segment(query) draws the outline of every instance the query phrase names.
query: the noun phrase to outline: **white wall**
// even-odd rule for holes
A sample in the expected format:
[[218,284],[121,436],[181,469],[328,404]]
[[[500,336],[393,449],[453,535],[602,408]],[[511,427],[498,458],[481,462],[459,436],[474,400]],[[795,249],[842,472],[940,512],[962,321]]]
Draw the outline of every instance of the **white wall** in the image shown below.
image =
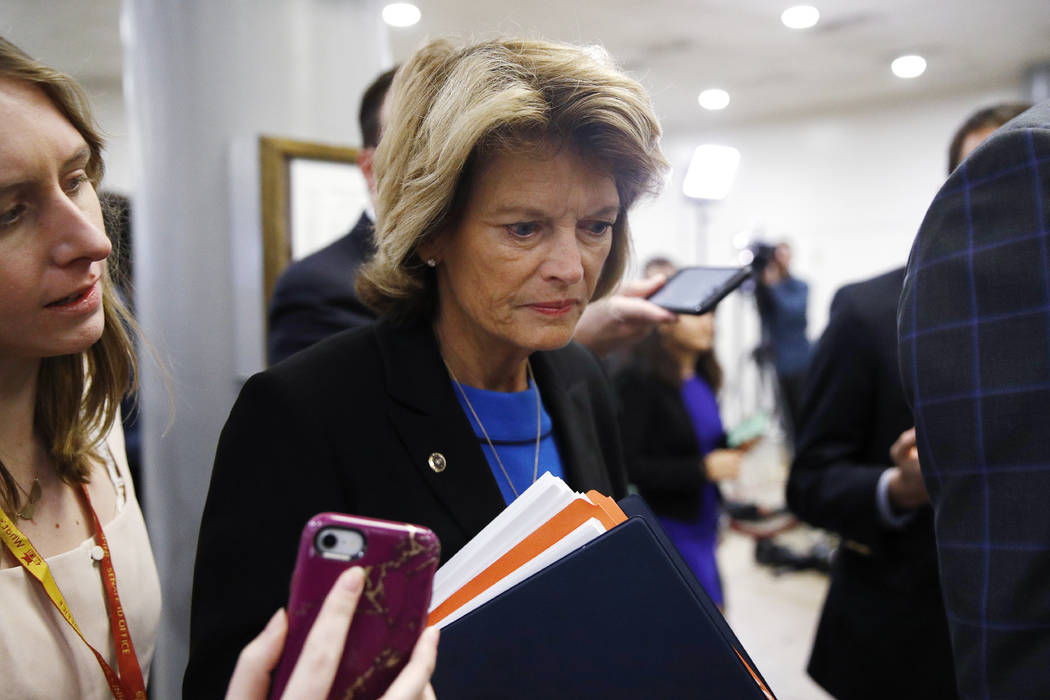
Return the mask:
[[[199,0],[125,0],[122,22],[129,158],[121,163],[122,143],[114,140],[112,184],[126,183],[133,202],[138,314],[147,336],[169,357],[175,405],[173,423],[169,422],[169,396],[157,368],[147,362],[143,368],[144,487],[148,523],[163,586],[164,612],[151,683],[153,698],[178,698],[187,653],[190,588],[198,529],[218,436],[239,389],[246,313],[256,319],[252,341],[257,365],[262,361],[261,237],[257,228],[240,237],[235,225],[250,226],[253,217],[233,208],[233,191],[258,190],[258,173],[231,167],[233,144],[251,142],[261,133],[310,140],[351,143],[357,139],[356,112],[362,88],[387,65],[389,50],[377,0],[258,0],[254,2]],[[254,289],[257,295],[244,304],[243,289]],[[108,126],[112,134],[120,129],[116,118]]]
[[[636,262],[658,253],[672,253],[681,263],[730,264],[736,260],[735,236],[759,236],[772,241],[787,239],[793,243],[796,274],[811,283],[811,326],[816,336],[823,327],[832,293],[844,283],[868,277],[904,263],[922,217],[945,176],[948,143],[955,129],[973,110],[998,101],[1024,99],[1020,80],[1016,86],[894,105],[884,105],[774,123],[755,124],[716,132],[674,133],[665,135],[664,149],[674,169],[672,183],[657,200],[642,206],[632,218]],[[731,145],[741,150],[741,162],[734,188],[724,201],[701,206],[681,195],[681,183],[694,148],[704,142]]]
[[130,150],[131,146],[127,120],[126,105],[120,80],[89,80],[82,83],[88,95],[94,116],[102,129],[106,142],[104,153],[106,171],[103,183],[103,189],[131,196],[135,188],[132,171]]
[[[904,264],[925,211],[946,175],[947,146],[956,128],[974,110],[999,101],[1025,99],[1020,79],[1016,86],[842,111],[814,117],[794,118],[711,131],[665,134],[664,150],[674,169],[670,184],[658,199],[642,204],[632,216],[635,270],[649,257],[663,253],[681,264],[736,264],[736,241],[759,237],[772,242],[787,239],[793,244],[795,274],[810,283],[809,336],[817,338],[825,325],[831,297],[842,284],[863,279]],[[726,200],[701,205],[681,195],[681,183],[695,146],[706,143],[731,145],[742,152],[735,185]],[[738,358],[757,343],[757,324],[749,298],[737,294],[724,302],[718,315],[719,355],[732,376]]]

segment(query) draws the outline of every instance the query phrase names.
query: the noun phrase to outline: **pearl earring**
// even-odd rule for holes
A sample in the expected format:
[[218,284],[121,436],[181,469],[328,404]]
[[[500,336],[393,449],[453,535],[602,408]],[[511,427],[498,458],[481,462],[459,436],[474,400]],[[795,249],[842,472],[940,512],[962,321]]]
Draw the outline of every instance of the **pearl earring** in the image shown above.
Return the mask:
[[435,268],[438,262],[436,258],[431,257],[426,260],[426,264],[431,268]]

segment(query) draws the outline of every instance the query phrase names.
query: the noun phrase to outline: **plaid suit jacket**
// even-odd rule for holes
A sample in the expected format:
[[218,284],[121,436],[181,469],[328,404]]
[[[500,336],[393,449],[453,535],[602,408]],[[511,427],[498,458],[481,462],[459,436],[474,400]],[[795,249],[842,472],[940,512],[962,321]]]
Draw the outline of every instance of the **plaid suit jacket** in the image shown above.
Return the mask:
[[916,421],[920,460],[935,513],[935,530],[944,600],[951,630],[959,692],[963,698],[997,699],[1050,698],[1050,102],[1043,102],[1004,126],[982,145],[949,177],[930,207],[912,250],[898,312],[899,355],[904,389]]

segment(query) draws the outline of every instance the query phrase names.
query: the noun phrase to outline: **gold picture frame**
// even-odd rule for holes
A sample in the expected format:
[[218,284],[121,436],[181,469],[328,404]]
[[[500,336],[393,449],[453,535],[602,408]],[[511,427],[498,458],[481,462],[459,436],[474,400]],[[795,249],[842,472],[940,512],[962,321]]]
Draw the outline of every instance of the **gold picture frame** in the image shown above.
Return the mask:
[[[297,200],[305,196],[300,193],[305,189],[308,200],[311,184],[294,182],[297,164],[324,163],[352,168],[363,184],[364,180],[357,165],[360,148],[323,144],[270,136],[260,136],[258,145],[260,172],[260,201],[263,253],[263,282],[264,304],[268,304],[279,276],[288,264],[311,251],[297,249],[296,242],[299,238],[295,229]],[[364,201],[345,203],[348,212],[357,207],[358,214],[341,231],[337,229],[322,234],[331,239],[348,231],[367,202],[367,186],[362,196],[359,192],[351,193],[350,198]],[[354,184],[352,189],[359,190],[362,185]],[[332,192],[325,195],[331,201]]]

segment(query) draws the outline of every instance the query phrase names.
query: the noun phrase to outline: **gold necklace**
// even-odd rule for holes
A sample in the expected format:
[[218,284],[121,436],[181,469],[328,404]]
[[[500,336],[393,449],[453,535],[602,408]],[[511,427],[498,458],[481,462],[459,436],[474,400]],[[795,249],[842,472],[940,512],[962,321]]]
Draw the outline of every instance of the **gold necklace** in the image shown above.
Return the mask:
[[42,490],[39,480],[35,478],[29,493],[16,481],[12,480],[25,497],[26,500],[21,509],[14,514],[21,520],[32,520],[37,503],[41,500],[42,494]]
[[[479,426],[488,445],[492,451],[500,469],[516,498],[520,495],[503,464],[497,451],[487,432],[483,423],[471,403],[465,391],[446,361],[445,363],[446,369],[463,398],[471,414]],[[528,358],[526,362],[527,376],[531,380],[536,398],[536,408],[537,424],[532,481],[530,485],[536,481],[538,472],[538,459],[541,437],[541,404],[537,386]]]

